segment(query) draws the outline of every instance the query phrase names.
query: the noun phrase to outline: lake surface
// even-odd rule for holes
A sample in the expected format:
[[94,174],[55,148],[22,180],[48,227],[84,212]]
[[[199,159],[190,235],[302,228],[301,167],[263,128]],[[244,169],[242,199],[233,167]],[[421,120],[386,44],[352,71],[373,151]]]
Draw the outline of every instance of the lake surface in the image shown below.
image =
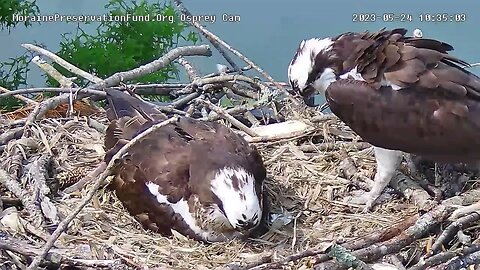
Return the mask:
[[[287,81],[287,67],[300,41],[305,38],[331,36],[344,32],[351,31],[377,30],[381,28],[405,27],[411,31],[416,28],[421,28],[425,37],[437,38],[451,44],[455,47],[454,55],[470,62],[480,62],[480,35],[479,31],[480,21],[480,1],[465,0],[457,1],[446,0],[428,1],[390,1],[366,0],[324,1],[304,0],[300,1],[274,0],[255,1],[251,0],[236,1],[230,0],[185,0],[184,4],[194,15],[216,15],[216,21],[202,23],[208,29],[258,64],[262,68],[273,76],[278,81]],[[77,23],[55,22],[45,22],[40,25],[36,24],[27,28],[20,24],[9,33],[6,31],[0,32],[0,61],[22,54],[24,50],[19,44],[36,42],[43,44],[52,52],[58,50],[62,34],[76,31]],[[66,1],[62,0],[37,0],[41,15],[59,14],[68,15],[105,15],[104,5],[109,1],[103,0]],[[421,22],[419,17],[421,13],[446,13],[450,15],[465,14],[466,18],[465,22]],[[205,74],[216,71],[215,63],[226,63],[213,48],[215,54],[210,58],[194,57],[190,58],[201,72]],[[44,79],[36,66],[32,66],[28,80],[30,86],[44,86]],[[383,22],[383,13],[407,14],[411,21]],[[373,22],[352,21],[354,14],[373,14],[380,16]],[[239,16],[241,22],[222,22],[223,13]],[[91,32],[96,28],[94,24],[80,26],[87,32]],[[479,75],[480,68],[471,69]],[[244,66],[241,60],[237,60],[238,65]],[[209,43],[204,39],[202,43]]]

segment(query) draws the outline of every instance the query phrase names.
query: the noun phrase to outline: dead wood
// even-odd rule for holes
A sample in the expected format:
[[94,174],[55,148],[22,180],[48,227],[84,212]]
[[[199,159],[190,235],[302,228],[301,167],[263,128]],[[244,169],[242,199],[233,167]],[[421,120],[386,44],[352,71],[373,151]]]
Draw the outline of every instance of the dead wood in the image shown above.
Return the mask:
[[[166,66],[176,59],[181,56],[200,55],[209,56],[211,55],[211,51],[209,47],[205,45],[199,46],[187,46],[174,48],[158,59],[129,71],[119,72],[114,74],[108,78],[88,88],[95,89],[101,89],[117,85],[121,82],[125,82],[148,74],[156,71]],[[37,105],[27,119],[26,125],[28,126],[41,117],[49,110],[56,107],[61,104],[65,103],[72,99],[77,100],[88,95],[85,93],[78,93],[72,97],[70,94],[64,94],[46,100]]]
[[351,180],[351,184],[363,190],[368,191],[370,190],[372,183],[373,185],[373,180],[360,173],[357,168],[353,159],[343,150],[341,156],[345,158],[340,162],[337,171],[347,179]]
[[256,99],[260,96],[257,93],[248,89],[240,87],[240,86],[230,82],[226,82],[222,84],[227,88],[227,89],[226,93],[227,97],[232,98],[244,97],[245,98]]
[[42,249],[40,254],[36,256],[29,266],[28,266],[27,270],[35,270],[40,264],[43,259],[48,253],[55,243],[55,242],[65,230],[68,226],[70,222],[74,219],[87,203],[91,200],[98,189],[104,182],[108,175],[109,176],[114,166],[116,160],[120,158],[128,149],[142,138],[147,135],[160,128],[171,123],[178,121],[178,117],[173,117],[169,119],[158,124],[156,124],[141,133],[120,149],[112,158],[104,172],[97,178],[95,182],[90,189],[88,193],[71,213],[63,220],[58,224],[58,226],[51,236]]
[[192,56],[194,55],[211,56],[212,53],[208,45],[200,45],[198,46],[187,46],[174,48],[158,59],[129,71],[119,72],[107,78],[100,83],[94,85],[92,88],[97,88],[101,89],[107,87],[115,86],[122,82],[129,81],[138,78],[156,71],[168,65],[176,59],[181,56]]
[[[218,51],[236,72],[241,72],[241,70],[222,47],[220,45],[218,39],[220,39],[208,31],[202,26],[197,22],[192,20],[190,23],[192,26],[199,30],[202,35],[207,38],[210,42]],[[177,0],[175,3],[182,13],[188,16],[192,16],[192,15],[183,5],[181,1]]]
[[436,254],[440,250],[442,249],[443,245],[453,237],[457,232],[463,228],[468,228],[472,224],[480,219],[480,213],[474,212],[470,214],[459,218],[455,221],[450,224],[441,234],[437,239],[432,246],[430,254],[426,254],[429,256]]
[[[396,225],[385,230],[374,233],[353,241],[340,244],[344,249],[351,250],[357,250],[374,244],[382,241],[386,241],[400,234],[412,225],[418,220],[419,216],[411,216]],[[318,248],[313,248],[288,256],[280,261],[259,265],[247,265],[244,269],[258,270],[269,269],[277,269],[290,262],[301,259],[318,255],[314,260],[314,264],[318,264],[329,260],[331,257],[325,253],[326,249],[323,247]]]
[[[12,95],[22,101],[28,104],[36,104],[39,103],[31,99],[18,94],[12,94],[13,91],[12,91],[0,86],[0,92],[3,92],[7,94]],[[3,94],[0,94],[0,98],[2,95]]]
[[464,255],[463,256],[467,255],[480,251],[480,245],[474,245],[462,248],[461,248],[454,250],[442,252],[432,256],[426,259],[422,259],[420,262],[413,266],[408,269],[410,270],[424,270],[430,267],[439,265],[444,263],[454,258],[460,256]]
[[233,125],[243,131],[249,135],[253,137],[256,137],[257,135],[253,130],[249,128],[239,121],[232,116],[227,112],[221,108],[213,104],[209,101],[198,99],[198,102],[205,105],[222,117],[228,121]]
[[31,61],[35,64],[42,70],[47,74],[58,82],[62,88],[67,87],[69,88],[74,86],[74,82],[72,81],[76,78],[68,78],[62,74],[56,69],[51,65],[49,64],[39,56],[37,54]]
[[393,188],[401,193],[404,197],[413,201],[415,205],[416,205],[422,210],[426,210],[430,209],[435,203],[431,197],[418,183],[413,180],[408,176],[397,170],[390,183]]
[[306,145],[308,144],[306,144],[299,146],[301,151],[307,152],[311,152],[332,151],[337,151],[341,149],[345,149],[346,148],[354,150],[362,150],[372,146],[368,143],[364,142],[336,142],[332,143],[324,142],[326,143],[312,144]]
[[312,122],[324,122],[326,121],[338,119],[334,114],[323,114],[325,115],[321,115],[313,117],[310,119],[308,119]]
[[17,139],[21,137],[23,133],[23,127],[17,127],[9,130],[9,131],[2,134],[0,134],[0,145],[4,145],[8,143],[9,141],[13,139]]
[[200,97],[201,93],[199,92],[194,92],[192,93],[187,95],[176,100],[172,102],[172,106],[175,108],[181,108],[197,98]]
[[43,217],[42,213],[35,203],[30,193],[26,189],[22,188],[20,184],[14,179],[4,170],[0,168],[0,183],[13,193],[17,198],[21,200],[25,210],[29,214],[30,218],[34,218]]
[[100,83],[102,80],[99,78],[89,73],[84,71],[63,59],[59,57],[55,54],[47,50],[32,44],[22,44],[22,47],[26,48],[27,50],[35,52],[39,54],[47,57],[69,71],[70,72],[79,75],[84,78],[92,82],[96,83]]
[[[79,266],[99,268],[105,268],[112,269],[123,264],[120,259],[108,260],[94,260],[85,258],[85,254],[80,253],[75,251],[75,250],[52,248],[41,263],[47,265],[59,267],[60,265],[65,266]],[[30,259],[41,254],[41,250],[37,245],[30,244],[25,241],[14,238],[4,233],[0,233],[0,250],[7,250],[26,257],[26,258]]]
[[180,56],[177,61],[184,67],[189,77],[190,81],[193,81],[201,76],[199,74],[195,69],[184,57]]
[[31,150],[38,148],[38,144],[33,139],[29,138],[22,138],[14,141],[11,141],[8,145],[7,157],[2,163],[2,165],[8,173],[12,176],[15,181],[20,177],[21,169],[23,161],[27,158],[27,153]]
[[[57,214],[57,209],[50,199],[51,192],[50,188],[47,184],[47,179],[49,176],[48,170],[52,165],[52,156],[47,154],[48,155],[42,155],[31,164],[27,175],[30,179],[30,183],[32,184],[33,188],[34,201],[37,202],[44,216],[52,222],[56,224],[59,220]],[[43,216],[37,217],[39,218]]]
[[[286,92],[285,88],[274,79],[266,72],[257,65],[251,60],[238,51],[221,39],[209,31],[204,27],[197,23],[193,23],[193,26],[200,31],[203,35],[209,39],[212,43],[232,66],[235,71],[240,71],[238,67],[234,63],[231,59],[229,59],[220,47],[214,43],[217,43],[224,47],[242,60],[256,70],[263,76],[268,80],[275,85],[275,86],[282,94],[286,94],[288,99],[295,103],[299,104],[295,99],[291,98],[289,94]],[[187,15],[191,15],[191,13],[186,9],[181,0],[174,0],[177,6],[181,12]]]
[[207,78],[197,78],[197,79],[193,81],[193,85],[196,86],[201,87],[208,84],[231,82],[241,81],[246,82],[252,86],[262,91],[267,91],[267,87],[261,83],[254,80],[253,79],[243,75],[219,75],[219,76]]
[[90,117],[85,117],[87,124],[91,127],[102,133],[105,133],[107,126],[94,119]]
[[476,252],[470,254],[464,255],[454,259],[448,263],[446,265],[443,269],[448,270],[456,270],[465,269],[466,266],[474,266],[480,263],[480,251],[476,251]]
[[[14,90],[3,94],[0,94],[0,98],[9,96],[13,95],[26,94],[30,94],[47,92],[58,93],[68,93],[72,92],[79,93],[83,93],[91,95],[104,96],[106,96],[105,92],[103,91],[85,88],[72,87],[62,88],[54,88],[46,87],[44,88],[31,88]],[[36,105],[39,102],[35,102]]]
[[[427,233],[436,225],[440,223],[446,219],[450,213],[446,206],[440,205],[429,212],[420,217],[415,224],[404,231],[397,236],[391,239],[381,243],[377,243],[361,249],[351,252],[358,259],[365,262],[374,262],[386,255],[398,252],[403,248],[407,246]],[[337,264],[328,262],[329,268],[331,270],[347,269],[344,266]],[[323,270],[328,268],[319,268]]]

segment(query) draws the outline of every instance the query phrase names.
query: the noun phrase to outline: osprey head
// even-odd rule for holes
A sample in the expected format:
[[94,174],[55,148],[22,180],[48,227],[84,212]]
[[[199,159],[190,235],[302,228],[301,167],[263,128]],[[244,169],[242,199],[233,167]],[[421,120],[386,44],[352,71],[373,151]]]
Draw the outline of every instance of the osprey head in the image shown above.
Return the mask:
[[292,90],[293,94],[300,94],[308,106],[313,106],[313,96],[317,93],[324,93],[331,82],[335,81],[337,76],[334,71],[338,65],[338,59],[332,51],[333,40],[329,38],[322,39],[312,38],[301,42],[288,68],[288,77]]
[[263,179],[255,179],[254,175],[249,172],[245,169],[241,167],[225,167],[216,172],[211,184],[211,190],[215,196],[214,199],[220,211],[226,218],[232,227],[238,231],[248,231],[258,226],[262,218],[263,204]]
[[226,218],[232,227],[238,231],[250,231],[259,225],[262,218],[263,204],[263,179],[256,179],[253,174],[241,167],[225,167],[217,171],[211,183],[210,188],[214,195],[214,200],[217,205],[219,210]]

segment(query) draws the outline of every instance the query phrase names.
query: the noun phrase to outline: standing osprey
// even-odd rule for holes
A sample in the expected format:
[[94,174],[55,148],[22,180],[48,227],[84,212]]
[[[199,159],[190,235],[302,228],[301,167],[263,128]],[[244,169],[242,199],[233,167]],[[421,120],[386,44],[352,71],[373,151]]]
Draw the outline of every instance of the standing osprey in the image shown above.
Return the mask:
[[383,30],[372,33],[345,33],[332,38],[319,39],[315,38],[302,41],[288,69],[288,76],[293,90],[300,94],[307,100],[317,92],[324,93],[328,104],[332,111],[364,140],[375,146],[377,169],[373,189],[359,200],[369,209],[390,181],[402,158],[402,152],[412,153],[440,162],[474,162],[480,159],[480,78],[461,67],[469,64],[448,54],[454,48],[448,44],[436,40],[405,36],[407,29]]
[[[181,118],[178,122],[161,128],[143,138],[131,147],[125,155],[118,161],[113,173],[114,177],[111,186],[127,210],[145,227],[167,236],[172,234],[171,229],[194,239],[207,242],[224,241],[237,237],[243,238],[248,236],[263,224],[267,209],[263,192],[263,182],[266,176],[266,171],[261,157],[255,147],[248,144],[241,136],[236,134],[224,125],[200,121],[188,118]],[[106,132],[105,146],[108,151],[105,156],[105,162],[109,162],[115,153],[131,139],[154,124],[166,119],[165,115],[141,100],[117,90],[106,90],[108,103],[107,116],[111,122]]]

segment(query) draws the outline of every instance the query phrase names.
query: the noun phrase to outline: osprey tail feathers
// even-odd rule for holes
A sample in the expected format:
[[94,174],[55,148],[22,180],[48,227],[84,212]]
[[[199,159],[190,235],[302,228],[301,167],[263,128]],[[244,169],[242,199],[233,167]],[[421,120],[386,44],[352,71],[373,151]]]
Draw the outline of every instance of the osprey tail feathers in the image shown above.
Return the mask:
[[137,98],[117,90],[111,89],[106,89],[108,105],[107,106],[106,113],[110,123],[106,131],[104,144],[106,148],[107,152],[105,156],[105,161],[108,162],[113,155],[124,145],[135,136],[142,127],[148,122],[157,120],[160,121],[167,119],[166,115],[161,112],[151,105]]
[[106,89],[108,105],[106,112],[107,116],[110,121],[121,118],[126,116],[132,118],[136,117],[140,117],[146,120],[163,120],[167,119],[166,115],[161,112],[151,105],[137,98],[118,90],[112,89]]

